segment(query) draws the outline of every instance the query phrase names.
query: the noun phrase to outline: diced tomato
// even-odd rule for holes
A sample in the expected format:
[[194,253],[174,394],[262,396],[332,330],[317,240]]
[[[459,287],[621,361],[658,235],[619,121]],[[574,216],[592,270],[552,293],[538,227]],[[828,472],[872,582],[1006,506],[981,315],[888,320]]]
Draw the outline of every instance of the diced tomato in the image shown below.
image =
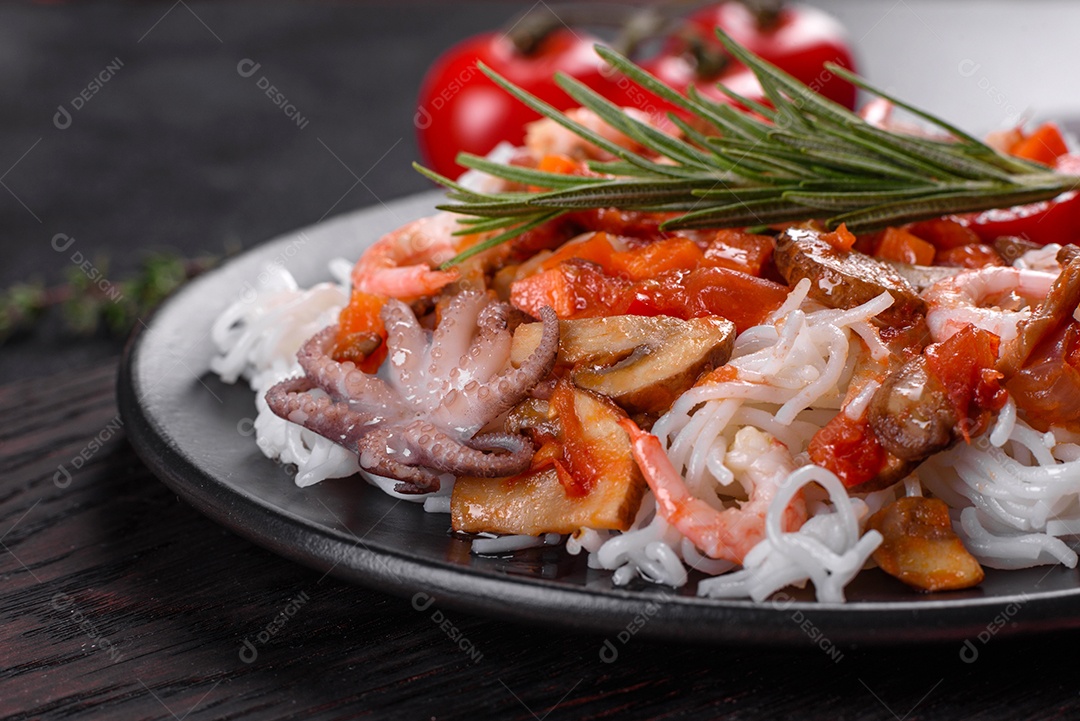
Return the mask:
[[600,468],[585,437],[581,421],[575,408],[574,389],[569,380],[565,379],[558,384],[549,401],[558,418],[562,433],[563,456],[556,464],[556,469],[559,474],[559,478],[569,496],[578,497],[586,496],[600,474]]
[[610,266],[611,258],[614,249],[607,233],[601,231],[594,233],[586,239],[580,242],[575,238],[575,242],[565,244],[542,262],[540,266],[541,270],[548,270],[554,268],[564,261],[576,258],[595,263],[606,269]]
[[1054,123],[1047,122],[1042,125],[1011,147],[1009,151],[1014,156],[1030,160],[1050,166],[1054,165],[1057,158],[1067,153],[1068,149],[1061,132]]
[[786,300],[788,290],[784,285],[725,268],[701,268],[691,271],[675,271],[661,274],[654,278],[640,282],[633,288],[633,297],[625,312],[641,315],[668,315],[685,319],[717,315],[732,320],[738,332],[760,323]]
[[705,255],[695,242],[685,237],[677,236],[671,238],[663,239],[635,249],[611,254],[609,261],[610,272],[636,281],[646,279],[661,273],[674,270],[693,270],[705,259]]
[[935,258],[935,264],[941,266],[975,269],[991,266],[1004,266],[1005,262],[994,247],[979,243],[956,247],[938,252]]
[[570,175],[578,174],[585,167],[583,163],[572,158],[566,155],[556,154],[550,154],[544,156],[538,164],[537,170],[545,172]]
[[335,355],[339,360],[358,360],[350,351],[350,346],[354,345],[356,339],[372,333],[378,335],[383,341],[374,352],[368,354],[356,364],[364,373],[375,373],[387,355],[386,342],[387,334],[381,316],[381,310],[386,301],[384,297],[359,291],[353,291],[348,305],[340,311],[338,320],[339,328],[336,342]]
[[582,232],[582,227],[578,222],[568,216],[561,216],[537,227],[520,234],[511,241],[511,259],[521,262],[528,259],[540,251],[558,248],[567,241]]
[[982,242],[991,243],[1001,236],[1015,236],[1042,245],[1053,243],[1066,244],[1080,242],[1080,191],[1071,191],[1057,196],[1054,200],[960,216],[950,216],[955,220],[965,225],[977,234]]
[[539,317],[539,309],[544,306],[551,306],[560,319],[570,319],[625,313],[631,281],[606,275],[598,266],[587,262],[572,260],[552,269],[538,273],[513,283],[510,290],[510,301],[513,306],[535,317]]
[[842,223],[837,229],[831,232],[825,233],[820,237],[839,251],[846,252],[850,251],[856,241],[856,236],[847,229],[846,224]]
[[728,382],[738,380],[739,377],[738,368],[728,363],[713,370],[698,380],[697,385],[707,385]]
[[916,236],[930,243],[939,250],[947,250],[961,246],[980,243],[980,237],[974,231],[953,219],[945,218],[939,218],[910,224],[904,228]]
[[601,208],[578,211],[568,215],[585,230],[605,231],[616,235],[637,237],[652,240],[664,234],[659,227],[664,221],[677,216],[677,213],[651,213],[639,211],[622,210],[611,208]]
[[854,249],[867,255],[873,255],[884,234],[884,231],[875,231],[873,232],[860,234],[856,236],[856,241]]
[[924,352],[927,362],[927,368],[942,384],[956,411],[960,429],[966,441],[986,427],[991,412],[1000,409],[1007,399],[1007,394],[1000,384],[1003,375],[995,369],[1000,339],[994,334],[969,324],[943,342],[928,346]]
[[934,262],[935,250],[933,245],[910,232],[901,228],[889,227],[885,231],[875,253],[878,258],[911,264],[930,265]]
[[886,459],[885,453],[865,416],[859,420],[852,420],[842,410],[812,437],[808,450],[812,462],[835,473],[844,485],[849,488],[862,484],[874,478],[880,471]]
[[705,264],[740,271],[760,277],[765,267],[771,259],[775,248],[775,241],[771,236],[751,234],[740,230],[727,229],[718,231],[705,252]]
[[563,445],[557,440],[548,436],[541,445],[540,449],[534,454],[530,471],[539,470],[550,465],[554,460],[559,459],[563,456]]

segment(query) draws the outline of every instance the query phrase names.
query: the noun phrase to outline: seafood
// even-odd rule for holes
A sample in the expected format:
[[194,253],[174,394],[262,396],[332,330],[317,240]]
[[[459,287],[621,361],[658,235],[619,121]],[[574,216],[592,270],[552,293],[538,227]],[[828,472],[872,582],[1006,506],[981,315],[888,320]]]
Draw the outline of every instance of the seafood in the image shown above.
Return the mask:
[[457,294],[445,311],[444,318],[430,340],[408,307],[401,301],[389,300],[381,313],[388,330],[390,382],[359,371],[352,362],[340,363],[329,356],[339,329],[334,325],[313,336],[296,355],[305,375],[276,384],[266,394],[266,402],[275,414],[311,430],[338,444],[357,451],[361,468],[399,480],[399,493],[422,493],[439,489],[441,473],[487,477],[514,475],[526,469],[535,449],[524,436],[500,432],[479,433],[492,420],[511,408],[552,371],[558,348],[558,323],[551,308],[542,310],[543,332],[535,351],[516,368],[507,367],[510,347],[505,307],[472,290]]
[[[678,471],[674,468],[657,437],[642,431],[633,421],[625,420],[620,424],[631,436],[634,455],[656,500],[659,513],[682,534],[712,558],[741,563],[748,552],[764,538],[766,514],[783,481],[795,470],[791,456],[785,446],[767,434],[748,426],[739,431],[726,459],[727,466],[751,486],[749,500],[737,508],[718,509],[690,493]],[[782,524],[785,531],[796,531],[808,517],[805,502],[801,496],[795,496],[784,510]]]
[[[545,118],[526,125],[525,146],[535,158],[541,158],[548,155],[564,155],[579,159],[610,160],[613,156],[595,145],[587,141],[551,119]],[[621,147],[633,150],[640,150],[640,145],[603,121],[592,111],[583,107],[566,111],[566,116],[607,140]],[[649,123],[650,115],[633,108],[626,108],[626,114],[636,120]]]
[[943,341],[969,324],[993,333],[1005,344],[1017,337],[1019,323],[1031,315],[1030,305],[1047,296],[1056,277],[1053,273],[1004,267],[988,267],[963,272],[934,284],[923,296],[929,307],[926,317],[934,341]]
[[778,236],[774,260],[781,275],[792,287],[804,278],[811,280],[810,297],[830,308],[848,309],[860,305],[888,291],[894,300],[893,304],[881,317],[887,322],[904,322],[925,312],[925,304],[913,287],[890,265],[857,251],[839,251],[823,238],[823,233],[810,229],[790,228]]
[[446,212],[415,220],[383,236],[364,252],[354,266],[351,276],[353,289],[364,292],[408,301],[437,293],[459,278],[456,270],[441,271],[432,268],[452,258],[458,251],[457,246],[459,239],[451,234],[457,229],[456,215]]

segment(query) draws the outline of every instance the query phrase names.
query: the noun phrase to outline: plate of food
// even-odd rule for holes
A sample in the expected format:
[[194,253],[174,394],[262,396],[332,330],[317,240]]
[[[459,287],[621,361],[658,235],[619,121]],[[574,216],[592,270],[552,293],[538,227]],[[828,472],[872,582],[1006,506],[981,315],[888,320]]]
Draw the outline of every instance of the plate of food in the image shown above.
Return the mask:
[[[1080,258],[1073,251],[1076,165],[1054,127],[984,142],[880,92],[873,111],[859,114],[824,98],[721,35],[730,53],[758,76],[767,104],[733,92],[730,106],[675,92],[610,50],[602,57],[671,111],[658,116],[622,109],[568,79],[562,86],[583,107],[562,113],[496,77],[506,90],[547,117],[530,125],[524,145],[459,159],[470,171],[456,180],[424,170],[447,188],[352,213],[269,241],[183,287],[131,339],[121,369],[118,398],[130,440],[156,475],[208,517],[276,553],[340,578],[408,598],[420,610],[433,603],[487,615],[609,634],[611,648],[638,634],[675,640],[783,644],[898,643],[949,639],[974,644],[998,634],[1079,626],[1075,541],[1080,529],[1080,372],[1077,363]],[[928,124],[918,130],[891,121],[888,109],[908,109]]]

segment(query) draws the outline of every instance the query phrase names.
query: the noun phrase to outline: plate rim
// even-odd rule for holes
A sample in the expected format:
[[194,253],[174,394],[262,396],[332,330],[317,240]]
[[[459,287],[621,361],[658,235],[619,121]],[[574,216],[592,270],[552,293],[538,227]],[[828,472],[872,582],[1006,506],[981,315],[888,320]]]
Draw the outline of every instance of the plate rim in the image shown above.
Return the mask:
[[838,604],[798,601],[783,603],[712,599],[619,588],[599,589],[512,574],[499,575],[464,566],[415,558],[392,548],[359,546],[343,533],[290,512],[213,476],[181,450],[182,445],[142,403],[137,368],[157,323],[167,314],[242,262],[254,263],[297,235],[317,236],[330,223],[352,224],[367,218],[434,203],[444,196],[437,190],[351,211],[262,242],[180,287],[134,330],[125,346],[117,377],[117,402],[131,445],[153,474],[198,511],[238,535],[278,555],[351,583],[410,599],[425,592],[441,607],[518,622],[549,624],[571,630],[607,634],[621,634],[685,642],[785,646],[811,644],[892,645],[971,640],[1008,607],[1018,603],[1036,606],[996,631],[995,635],[1045,632],[1080,627],[1077,588],[984,597],[898,601],[860,601]]

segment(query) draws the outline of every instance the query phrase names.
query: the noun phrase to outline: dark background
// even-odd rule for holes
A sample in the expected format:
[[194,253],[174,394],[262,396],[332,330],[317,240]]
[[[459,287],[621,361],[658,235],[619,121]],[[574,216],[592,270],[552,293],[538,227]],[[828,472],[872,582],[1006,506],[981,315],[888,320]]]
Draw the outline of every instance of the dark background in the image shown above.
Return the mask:
[[[405,600],[337,581],[262,550],[207,520],[150,475],[114,424],[115,340],[71,340],[54,322],[0,351],[0,718],[228,719],[455,718],[571,719],[592,718],[1067,719],[1080,715],[1080,687],[1073,663],[1077,634],[1061,631],[1010,640],[991,617],[975,663],[954,643],[905,648],[831,647],[760,648],[752,645],[703,647],[630,638],[614,663],[603,663],[604,637],[484,619],[446,608],[444,617],[483,657],[469,657],[437,622]],[[0,5],[0,286],[36,276],[50,283],[61,281],[77,248],[114,279],[126,277],[152,249],[171,249],[189,255],[249,246],[335,214],[429,188],[408,166],[417,157],[412,124],[417,84],[430,61],[454,40],[510,21],[531,3],[166,3]],[[977,131],[999,128],[1023,116],[1067,115],[1080,109],[1075,31],[1080,25],[1080,4],[893,0],[824,3],[848,25],[866,76]],[[115,58],[123,67],[61,130],[53,124],[54,115]],[[309,122],[300,130],[256,87],[258,76],[268,77]],[[296,614],[262,644],[250,664],[239,652],[297,598],[304,599]],[[71,465],[92,438],[103,444],[63,488],[52,480],[59,464]],[[262,64],[255,77],[242,78],[236,64],[246,58]],[[58,232],[76,239],[64,254],[50,246]],[[1062,619],[1024,618],[1053,630]]]

